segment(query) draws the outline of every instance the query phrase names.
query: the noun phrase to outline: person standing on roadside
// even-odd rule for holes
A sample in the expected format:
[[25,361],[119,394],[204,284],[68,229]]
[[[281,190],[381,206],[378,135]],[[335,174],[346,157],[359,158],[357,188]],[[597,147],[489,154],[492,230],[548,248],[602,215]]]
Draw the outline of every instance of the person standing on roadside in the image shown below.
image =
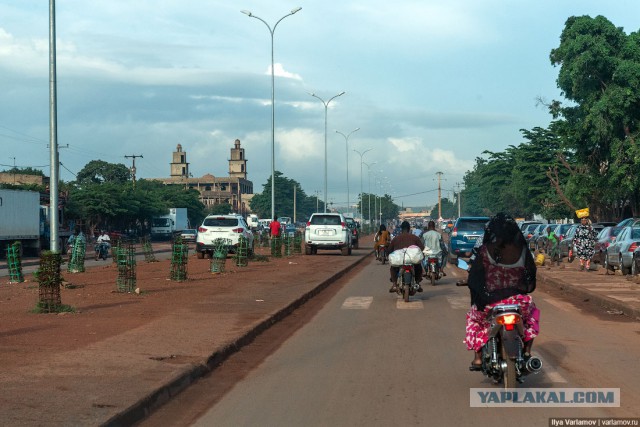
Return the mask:
[[584,270],[589,271],[591,260],[595,253],[595,246],[597,239],[597,234],[590,222],[588,209],[584,209],[576,212],[580,219],[580,224],[577,228],[574,236],[573,243],[577,256],[580,262],[580,270]]
[[281,224],[275,217],[271,222],[269,226],[270,230],[270,235],[272,238],[275,237],[280,237],[281,233]]

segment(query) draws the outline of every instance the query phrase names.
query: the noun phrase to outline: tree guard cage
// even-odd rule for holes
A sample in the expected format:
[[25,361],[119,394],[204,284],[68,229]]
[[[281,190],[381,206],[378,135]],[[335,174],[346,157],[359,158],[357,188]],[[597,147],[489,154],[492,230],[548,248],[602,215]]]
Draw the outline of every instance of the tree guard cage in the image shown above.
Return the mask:
[[74,241],[70,258],[67,268],[68,272],[72,273],[85,272],[85,266],[86,242],[82,239],[76,238]]
[[271,239],[271,254],[272,256],[277,258],[282,257],[282,240],[281,236],[272,236]]
[[231,243],[229,239],[218,238],[213,241],[214,248],[211,260],[210,269],[211,273],[224,273],[226,264],[226,260],[228,253],[228,248]]
[[235,256],[235,262],[236,266],[240,267],[244,267],[248,266],[248,262],[249,242],[244,236],[240,236],[238,242],[236,249]]
[[133,292],[136,287],[136,267],[135,250],[133,242],[128,242],[125,246],[122,241],[120,241],[116,251],[116,255],[115,259],[117,260],[118,274],[116,284],[118,292]]
[[21,249],[21,245],[19,241],[17,241],[12,244],[7,246],[6,253],[7,251],[7,265],[9,273],[10,279],[10,283],[20,283],[24,282],[24,278],[22,270],[22,261],[20,255]]
[[49,313],[58,312],[62,304],[61,301],[60,289],[62,281],[61,271],[62,255],[56,252],[44,251],[41,256],[39,269],[35,272],[35,276],[39,284],[39,298],[37,306],[40,311],[44,313]]
[[179,236],[172,241],[172,253],[171,262],[170,279],[173,281],[183,281],[187,280],[187,272],[188,252],[189,248],[188,244],[184,243],[181,237]]
[[157,262],[150,239],[148,237],[144,237],[142,240],[142,245],[143,251],[145,258],[145,262],[149,263],[152,262]]

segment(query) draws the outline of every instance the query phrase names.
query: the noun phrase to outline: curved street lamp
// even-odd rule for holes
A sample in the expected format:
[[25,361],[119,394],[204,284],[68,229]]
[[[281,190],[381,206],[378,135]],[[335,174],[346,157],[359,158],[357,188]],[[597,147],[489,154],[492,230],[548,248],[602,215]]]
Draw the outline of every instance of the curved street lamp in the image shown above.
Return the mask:
[[363,183],[362,178],[363,178],[362,174],[363,156],[368,152],[372,150],[374,148],[370,148],[361,152],[359,151],[354,149],[355,152],[360,155],[361,162],[360,163],[360,213],[361,219],[364,219],[363,212]]
[[370,228],[373,225],[371,221],[371,208],[370,204],[371,200],[371,166],[372,166],[378,162],[372,162],[370,163],[362,162],[367,166],[368,170],[368,177],[369,185],[368,183],[369,188],[368,193],[368,216],[369,224]]
[[357,131],[361,129],[358,127],[346,135],[341,132],[340,133],[337,129],[335,132],[341,135],[345,138],[346,154],[346,170],[347,176],[346,174],[347,180],[346,182],[347,186],[347,212],[349,211],[350,207],[350,200],[349,177],[349,172],[348,149],[348,140],[351,135],[352,134]]
[[323,103],[325,111],[325,133],[324,150],[325,154],[324,165],[324,211],[326,214],[327,208],[327,111],[329,103],[334,99],[346,93],[346,92],[342,91],[342,92],[334,96],[327,101],[326,102],[321,98],[314,93],[310,93],[308,94],[318,99]]
[[292,9],[289,13],[278,20],[272,28],[266,21],[259,17],[254,15],[249,10],[241,10],[242,13],[248,16],[259,20],[267,26],[271,36],[271,108],[272,112],[271,117],[271,216],[272,220],[275,220],[275,144],[275,105],[274,101],[275,95],[274,59],[274,33],[277,26],[283,19],[296,13],[303,8],[299,7]]

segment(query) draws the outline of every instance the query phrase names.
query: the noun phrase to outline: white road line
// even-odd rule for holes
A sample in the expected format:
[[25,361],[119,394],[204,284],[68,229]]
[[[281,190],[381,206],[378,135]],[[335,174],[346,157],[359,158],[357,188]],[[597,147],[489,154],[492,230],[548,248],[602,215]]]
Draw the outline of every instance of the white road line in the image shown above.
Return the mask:
[[467,296],[446,296],[446,298],[448,302],[453,309],[461,309],[468,310],[470,307],[470,298]]
[[373,296],[360,296],[358,297],[348,297],[343,303],[341,307],[343,309],[368,309],[373,301]]
[[396,308],[399,309],[423,309],[424,305],[422,300],[411,300],[408,302],[404,302],[404,300],[400,298],[399,298],[396,303]]

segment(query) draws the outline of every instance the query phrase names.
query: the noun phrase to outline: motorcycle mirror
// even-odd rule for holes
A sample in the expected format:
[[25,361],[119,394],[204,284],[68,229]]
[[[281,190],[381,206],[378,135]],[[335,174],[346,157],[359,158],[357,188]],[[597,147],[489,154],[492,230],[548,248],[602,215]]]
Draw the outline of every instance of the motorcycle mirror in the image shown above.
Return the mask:
[[459,258],[457,260],[457,264],[458,268],[465,270],[467,270],[469,266],[468,263],[463,260]]

